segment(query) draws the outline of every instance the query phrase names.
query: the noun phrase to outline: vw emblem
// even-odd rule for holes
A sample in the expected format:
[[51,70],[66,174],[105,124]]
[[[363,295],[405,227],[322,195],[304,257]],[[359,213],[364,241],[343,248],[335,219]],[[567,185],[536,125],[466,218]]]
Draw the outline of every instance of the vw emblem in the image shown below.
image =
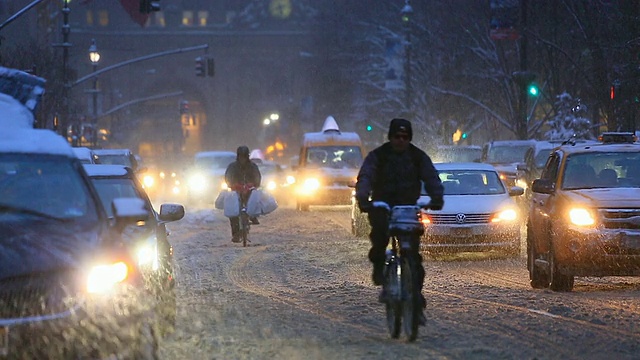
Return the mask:
[[456,222],[461,224],[465,222],[466,220],[466,216],[467,215],[460,213],[456,215]]

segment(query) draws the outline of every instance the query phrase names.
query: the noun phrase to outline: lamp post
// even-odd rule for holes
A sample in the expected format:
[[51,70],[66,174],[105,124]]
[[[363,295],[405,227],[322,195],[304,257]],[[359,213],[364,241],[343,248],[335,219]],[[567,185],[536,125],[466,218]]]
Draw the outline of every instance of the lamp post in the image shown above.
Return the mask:
[[405,33],[405,64],[404,68],[405,82],[405,106],[407,112],[411,112],[411,42],[411,17],[413,14],[413,10],[410,4],[410,0],[405,0],[405,4],[401,11],[401,19],[403,24],[403,28]]
[[[98,91],[97,84],[98,81],[97,76],[93,76],[92,100],[92,133],[91,131],[92,139],[92,145],[95,147],[97,144],[97,95]],[[97,66],[100,59],[100,55],[98,51],[95,39],[92,39],[92,42],[89,48],[89,58],[92,64],[94,75],[97,70]]]

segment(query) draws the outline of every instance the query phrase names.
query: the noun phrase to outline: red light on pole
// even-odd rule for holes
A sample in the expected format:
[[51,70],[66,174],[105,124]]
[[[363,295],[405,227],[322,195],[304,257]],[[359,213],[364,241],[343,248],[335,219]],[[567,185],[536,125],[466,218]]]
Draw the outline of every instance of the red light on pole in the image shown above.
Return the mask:
[[615,96],[615,88],[616,87],[612,86],[610,88],[610,99],[613,100],[614,100]]

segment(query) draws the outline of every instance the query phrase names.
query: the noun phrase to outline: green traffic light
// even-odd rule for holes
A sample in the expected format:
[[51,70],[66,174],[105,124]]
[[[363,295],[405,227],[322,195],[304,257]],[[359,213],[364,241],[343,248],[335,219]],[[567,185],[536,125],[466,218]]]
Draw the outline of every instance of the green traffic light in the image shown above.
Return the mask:
[[367,125],[366,128],[367,131],[372,131],[372,129],[373,129],[371,125]]
[[461,138],[462,139],[466,139],[468,136],[468,134],[466,133],[462,133]]
[[532,84],[528,86],[528,93],[532,96],[538,96],[539,94],[539,90],[537,86]]

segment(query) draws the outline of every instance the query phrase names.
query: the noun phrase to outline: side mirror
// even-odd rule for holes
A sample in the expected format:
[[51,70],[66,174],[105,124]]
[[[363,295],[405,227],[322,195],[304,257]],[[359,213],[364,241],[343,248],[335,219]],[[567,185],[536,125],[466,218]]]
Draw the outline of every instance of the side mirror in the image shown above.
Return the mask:
[[162,204],[160,208],[159,219],[164,222],[168,222],[175,221],[179,220],[183,218],[185,214],[185,210],[183,205],[177,204],[165,203],[167,204]]
[[551,181],[547,179],[537,179],[533,181],[532,186],[531,188],[532,192],[537,193],[550,194],[554,192],[555,188],[555,184]]
[[523,188],[519,186],[514,186],[509,189],[509,196],[519,196],[524,194],[524,188]]

